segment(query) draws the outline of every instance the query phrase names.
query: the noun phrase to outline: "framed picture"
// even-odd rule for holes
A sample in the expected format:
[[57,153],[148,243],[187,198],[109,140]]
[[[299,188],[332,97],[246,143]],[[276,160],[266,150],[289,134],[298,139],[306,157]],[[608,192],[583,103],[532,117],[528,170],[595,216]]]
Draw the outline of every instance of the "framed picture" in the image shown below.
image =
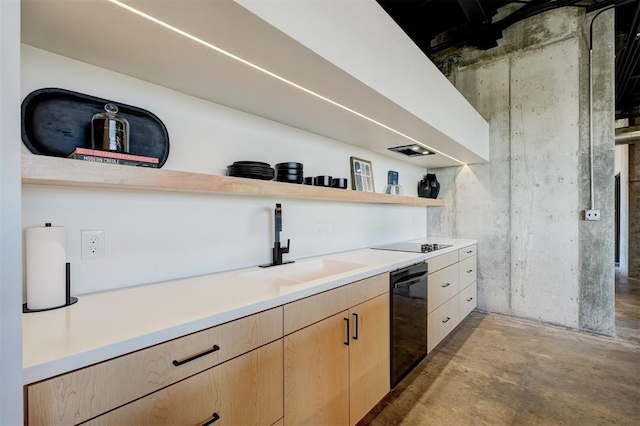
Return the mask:
[[355,157],[351,157],[351,177],[352,187],[354,190],[368,192],[375,192],[374,187],[372,164],[369,160],[367,160]]

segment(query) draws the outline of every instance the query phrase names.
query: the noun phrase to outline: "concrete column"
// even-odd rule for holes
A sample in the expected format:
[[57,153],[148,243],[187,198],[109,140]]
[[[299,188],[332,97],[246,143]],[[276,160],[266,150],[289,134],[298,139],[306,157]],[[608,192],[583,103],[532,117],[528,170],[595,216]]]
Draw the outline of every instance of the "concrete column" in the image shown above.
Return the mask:
[[640,278],[640,147],[636,143],[629,145],[629,223],[628,246],[628,276],[635,278]]
[[436,173],[441,184],[441,196],[448,204],[444,209],[431,209],[428,214],[428,235],[478,238],[478,302],[481,309],[607,334],[613,334],[614,225],[613,208],[613,12],[603,12],[594,26],[595,76],[594,156],[597,209],[601,209],[602,221],[587,223],[581,219],[582,211],[590,208],[589,165],[588,48],[584,31],[591,21],[582,11],[574,8],[561,8],[527,19],[508,28],[498,47],[487,51],[465,48],[444,52],[435,62],[444,61],[450,54],[459,59],[451,79],[463,95],[490,123],[491,163],[429,170]]
[[[614,98],[615,52],[614,9],[600,13],[593,23],[593,64],[592,68],[593,82],[593,124],[595,209],[600,210],[601,221],[580,221],[580,322],[578,326],[582,329],[613,336],[615,330],[614,289],[615,271],[615,246],[614,175],[615,153],[614,130]],[[586,35],[582,50],[583,73],[581,83],[583,95],[582,108],[580,154],[580,205],[582,209],[589,209],[591,205],[589,181],[589,114],[588,105],[589,72],[588,30],[595,14],[590,14],[583,21],[583,28]]]

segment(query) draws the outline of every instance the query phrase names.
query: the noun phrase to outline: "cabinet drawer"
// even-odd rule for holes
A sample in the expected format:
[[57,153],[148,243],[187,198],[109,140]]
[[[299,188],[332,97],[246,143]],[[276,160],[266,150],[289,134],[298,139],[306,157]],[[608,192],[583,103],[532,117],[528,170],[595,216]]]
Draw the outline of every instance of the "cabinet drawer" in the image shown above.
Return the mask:
[[[89,419],[197,373],[282,337],[282,308],[278,307],[135,352],[32,385],[27,387],[27,418],[30,425],[52,424],[61,425],[75,424]],[[218,349],[187,362],[189,358],[214,349],[214,344]],[[184,363],[175,367],[173,360]]]
[[459,322],[459,301],[458,297],[454,297],[428,315],[427,324],[428,331],[427,340],[427,353],[431,352],[457,325]]
[[477,267],[476,256],[472,256],[463,260],[459,262],[459,268],[460,278],[459,282],[460,288],[464,288],[473,282],[477,280]]
[[385,293],[389,293],[390,289],[389,273],[377,275],[366,279],[355,282],[347,286],[349,307],[357,305]]
[[477,282],[474,282],[468,286],[459,293],[459,312],[460,320],[462,320],[472,311],[476,308],[477,304]]
[[346,286],[343,286],[321,293],[284,305],[284,335],[287,335],[295,331],[315,323],[339,312],[347,310],[349,306],[349,297]]
[[428,267],[428,271],[430,274],[435,272],[448,266],[458,262],[458,252],[454,250],[454,252],[443,254],[427,260]]
[[469,257],[474,256],[476,255],[477,247],[475,244],[474,245],[466,247],[462,249],[458,250],[458,256],[459,260],[462,260]]
[[456,295],[459,291],[459,279],[458,264],[454,264],[429,275],[428,280],[428,313],[430,313],[447,301]]
[[384,273],[318,294],[284,305],[284,335],[289,334],[347,309],[389,291],[389,273]]
[[217,418],[213,425],[261,425],[270,426],[283,417],[283,343],[281,339],[177,383],[94,419],[86,425],[200,425]]

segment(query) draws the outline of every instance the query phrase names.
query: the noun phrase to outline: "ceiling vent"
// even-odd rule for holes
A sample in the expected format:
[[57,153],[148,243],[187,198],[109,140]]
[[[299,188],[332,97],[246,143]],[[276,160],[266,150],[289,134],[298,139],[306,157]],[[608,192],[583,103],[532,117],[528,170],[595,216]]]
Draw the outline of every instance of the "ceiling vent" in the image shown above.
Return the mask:
[[429,155],[434,155],[435,153],[425,148],[415,144],[413,145],[409,145],[387,148],[391,151],[399,153],[411,157]]

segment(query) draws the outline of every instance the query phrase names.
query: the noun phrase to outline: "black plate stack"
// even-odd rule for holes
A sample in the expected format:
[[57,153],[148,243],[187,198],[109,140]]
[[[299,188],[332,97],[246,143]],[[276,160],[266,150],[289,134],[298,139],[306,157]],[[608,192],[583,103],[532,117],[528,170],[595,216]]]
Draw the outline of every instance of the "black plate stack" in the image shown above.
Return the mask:
[[303,181],[303,164],[295,162],[287,162],[283,163],[276,164],[275,168],[276,176],[276,181],[292,183],[301,184]]
[[237,161],[228,166],[228,175],[230,176],[254,179],[267,180],[272,180],[275,174],[274,169],[270,167],[270,164],[261,162],[249,161]]

